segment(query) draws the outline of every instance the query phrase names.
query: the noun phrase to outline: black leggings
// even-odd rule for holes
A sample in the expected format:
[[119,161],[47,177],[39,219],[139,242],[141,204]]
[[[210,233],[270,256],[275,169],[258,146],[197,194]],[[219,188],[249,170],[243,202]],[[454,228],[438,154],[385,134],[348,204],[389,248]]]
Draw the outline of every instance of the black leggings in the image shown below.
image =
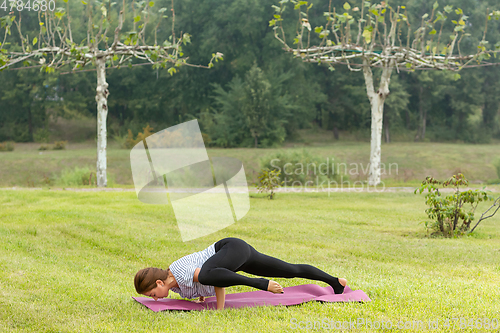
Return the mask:
[[303,264],[291,264],[264,254],[260,253],[244,241],[237,238],[225,238],[215,243],[215,249],[216,253],[205,262],[202,266],[198,276],[198,280],[201,284],[214,286],[222,288],[237,285],[244,285],[267,291],[269,280],[262,278],[252,278],[237,274],[234,272],[242,271],[254,275],[271,277],[292,278],[303,278],[322,281],[329,284],[337,295],[343,293],[344,287],[339,283],[338,278],[332,276],[311,265]]

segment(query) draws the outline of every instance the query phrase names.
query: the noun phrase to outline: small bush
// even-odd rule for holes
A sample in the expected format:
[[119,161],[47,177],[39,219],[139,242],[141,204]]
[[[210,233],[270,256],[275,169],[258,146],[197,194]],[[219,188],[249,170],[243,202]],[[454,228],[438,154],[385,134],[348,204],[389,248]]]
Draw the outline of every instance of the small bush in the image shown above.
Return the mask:
[[305,186],[308,184],[320,183],[328,181],[338,180],[340,176],[335,173],[333,165],[333,158],[329,159],[314,156],[304,149],[305,150],[291,152],[285,150],[261,159],[261,168],[266,169],[280,171],[282,176],[281,177],[285,185],[293,185],[294,182],[299,182],[301,186]]
[[67,117],[74,117],[70,119],[58,117],[48,123],[48,128],[50,132],[52,140],[67,140],[71,142],[83,142],[87,140],[90,140],[97,135],[97,117],[82,117],[74,112],[70,111],[72,114],[67,114]]
[[[426,203],[429,207],[425,212],[432,221],[425,221],[425,227],[434,231],[431,235],[435,235],[447,237],[456,237],[465,235],[470,229],[471,224],[474,220],[474,214],[478,204],[483,201],[492,200],[491,196],[487,194],[485,190],[474,190],[460,191],[460,186],[468,186],[468,183],[463,174],[454,175],[444,182],[439,181],[429,176],[422,183],[420,188],[415,189],[415,195],[418,191],[420,194],[427,190],[428,192],[425,197]],[[446,196],[442,195],[439,189],[440,185],[443,187],[451,187],[456,188],[454,192]]]
[[37,129],[33,134],[33,138],[35,142],[40,143],[47,143],[49,142],[50,132],[48,129],[40,128],[41,129]]
[[14,149],[14,142],[12,141],[8,141],[6,142],[0,143],[0,151],[13,151]]
[[269,192],[268,197],[273,200],[275,194],[274,192],[275,188],[278,188],[285,183],[280,181],[280,177],[281,171],[265,169],[262,169],[258,177],[260,182],[256,186],[259,193],[265,192]]
[[37,149],[41,151],[49,150],[49,146],[45,144],[43,144]]
[[126,136],[117,135],[113,135],[113,140],[118,144],[120,148],[127,149],[128,144],[127,141],[128,137],[125,135]]
[[205,133],[202,133],[202,136],[205,146],[210,146],[212,141],[209,135]]
[[132,130],[128,129],[128,135],[125,141],[125,148],[130,149],[132,148],[138,143],[154,133],[155,132],[152,132],[153,128],[151,128],[148,123],[143,129],[144,132],[139,132],[135,139],[134,140]]
[[64,150],[66,145],[68,141],[55,141],[54,143],[53,150]]
[[497,158],[494,162],[494,164],[498,178],[500,178],[500,158]]
[[53,173],[52,175],[48,175],[44,173],[42,178],[41,181],[42,184],[48,186],[52,186],[57,180],[57,175]]
[[92,185],[96,185],[96,181],[95,172],[91,170],[87,167],[80,168],[76,167],[73,169],[65,169],[62,171],[57,183],[62,186],[73,186]]

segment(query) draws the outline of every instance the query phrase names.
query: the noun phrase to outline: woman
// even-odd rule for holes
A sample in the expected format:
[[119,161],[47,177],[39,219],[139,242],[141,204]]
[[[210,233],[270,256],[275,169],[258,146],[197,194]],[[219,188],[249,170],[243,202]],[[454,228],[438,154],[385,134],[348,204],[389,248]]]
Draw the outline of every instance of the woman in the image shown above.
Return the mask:
[[199,298],[198,302],[203,302],[205,297],[215,295],[217,300],[217,309],[223,309],[225,300],[225,287],[237,285],[244,285],[276,293],[283,293],[283,289],[277,282],[261,278],[251,278],[235,273],[241,271],[251,274],[261,276],[289,278],[296,277],[322,281],[328,283],[333,289],[336,294],[342,294],[347,283],[346,279],[338,279],[310,265],[302,264],[291,264],[258,252],[251,246],[239,238],[224,238],[206,248],[205,250],[188,255],[172,263],[167,270],[150,267],[141,270],[135,275],[134,282],[136,291],[140,294],[157,299],[167,297],[170,289],[185,298]]

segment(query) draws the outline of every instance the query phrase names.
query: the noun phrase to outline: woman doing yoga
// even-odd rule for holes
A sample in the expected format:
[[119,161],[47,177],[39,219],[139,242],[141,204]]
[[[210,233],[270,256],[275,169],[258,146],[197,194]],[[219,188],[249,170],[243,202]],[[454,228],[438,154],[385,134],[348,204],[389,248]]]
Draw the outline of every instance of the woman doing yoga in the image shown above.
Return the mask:
[[240,271],[259,276],[287,278],[303,278],[322,281],[330,285],[336,294],[342,294],[347,281],[332,276],[313,266],[305,264],[291,264],[258,252],[243,240],[236,238],[224,238],[206,248],[205,250],[188,255],[172,263],[167,270],[151,267],[142,269],[135,275],[134,282],[136,291],[140,294],[157,299],[167,297],[170,290],[179,293],[181,297],[190,298],[199,298],[198,302],[204,302],[204,297],[215,295],[217,300],[217,309],[223,309],[225,300],[225,287],[240,285],[244,285],[275,293],[283,293],[283,288],[277,282],[261,278],[251,278],[235,273]]

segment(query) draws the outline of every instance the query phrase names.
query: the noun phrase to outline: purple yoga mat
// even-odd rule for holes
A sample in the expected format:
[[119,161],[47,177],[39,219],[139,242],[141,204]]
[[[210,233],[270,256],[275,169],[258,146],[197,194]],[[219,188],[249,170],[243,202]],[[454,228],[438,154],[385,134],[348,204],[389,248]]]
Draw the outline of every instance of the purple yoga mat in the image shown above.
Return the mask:
[[[326,302],[341,302],[364,301],[372,301],[362,290],[352,290],[346,285],[343,294],[334,294],[332,287],[322,287],[312,284],[286,287],[283,294],[274,294],[270,292],[261,290],[241,293],[227,294],[225,298],[225,308],[235,308],[261,306],[273,306],[282,305],[287,306],[300,304],[314,300]],[[174,299],[160,299],[157,301],[149,297],[131,297],[155,312],[166,310],[193,310],[216,309],[216,297],[214,296],[205,299],[204,303],[196,303],[193,301]]]

